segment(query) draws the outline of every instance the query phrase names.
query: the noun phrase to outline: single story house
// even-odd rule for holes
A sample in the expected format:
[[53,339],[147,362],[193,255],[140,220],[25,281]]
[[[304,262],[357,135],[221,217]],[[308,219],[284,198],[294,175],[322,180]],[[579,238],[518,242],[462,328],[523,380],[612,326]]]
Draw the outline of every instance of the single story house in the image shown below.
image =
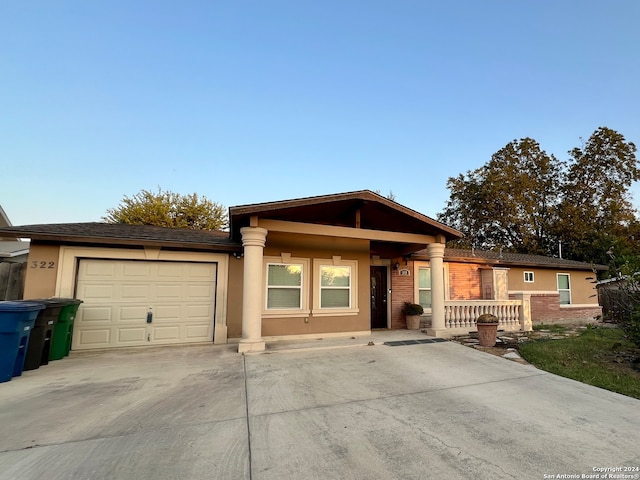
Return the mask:
[[504,330],[531,329],[531,313],[536,311],[536,297],[558,304],[556,310],[564,315],[575,305],[592,313],[600,307],[586,295],[585,276],[591,272],[591,265],[538,259],[521,265],[509,262],[507,253],[493,259],[490,254],[445,250],[445,243],[461,237],[460,232],[368,190],[234,207],[229,208],[230,231],[215,232],[132,225],[93,223],[31,225],[0,228],[0,234],[31,239],[24,298],[73,297],[83,301],[74,325],[73,350],[196,342],[237,343],[239,352],[262,351],[270,340],[370,334],[372,329],[406,327],[400,308],[405,301],[423,303],[430,335],[445,337],[475,329],[475,316],[487,310],[498,315]]

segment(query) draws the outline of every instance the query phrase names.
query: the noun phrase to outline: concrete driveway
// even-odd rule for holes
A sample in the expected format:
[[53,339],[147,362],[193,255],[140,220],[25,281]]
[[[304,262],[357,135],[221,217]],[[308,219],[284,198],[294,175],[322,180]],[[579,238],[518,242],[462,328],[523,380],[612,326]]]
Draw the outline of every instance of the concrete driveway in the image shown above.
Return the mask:
[[[78,353],[0,385],[0,479],[252,479],[424,479],[429,478],[528,479],[561,478],[557,475],[591,475],[603,473],[593,469],[640,467],[640,401],[548,374],[539,370],[450,342],[391,347],[380,344],[394,333],[373,335],[374,346],[365,346],[370,338],[292,345],[286,352],[282,344],[267,354],[247,356],[236,354],[234,345],[169,347],[92,353]],[[637,471],[623,472],[632,476],[598,478],[639,478]],[[300,348],[322,346],[347,348]]]

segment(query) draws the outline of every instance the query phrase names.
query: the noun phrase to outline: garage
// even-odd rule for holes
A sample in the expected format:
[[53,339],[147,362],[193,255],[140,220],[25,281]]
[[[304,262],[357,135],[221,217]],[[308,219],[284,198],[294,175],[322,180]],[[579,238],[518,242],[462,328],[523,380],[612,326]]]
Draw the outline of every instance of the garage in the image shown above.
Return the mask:
[[218,263],[80,258],[78,264],[75,297],[84,300],[75,321],[72,350],[83,350],[122,347],[192,343],[213,341]]

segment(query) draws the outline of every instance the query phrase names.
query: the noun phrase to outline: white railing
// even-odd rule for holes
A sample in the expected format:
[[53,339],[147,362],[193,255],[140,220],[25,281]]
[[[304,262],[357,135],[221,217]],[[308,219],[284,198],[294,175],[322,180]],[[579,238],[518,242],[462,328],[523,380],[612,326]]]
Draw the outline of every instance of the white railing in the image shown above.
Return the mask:
[[445,329],[476,329],[476,321],[479,316],[486,313],[495,315],[499,320],[499,328],[503,330],[513,331],[514,330],[525,330],[528,320],[530,323],[528,305],[521,299],[515,300],[465,300],[445,301]]

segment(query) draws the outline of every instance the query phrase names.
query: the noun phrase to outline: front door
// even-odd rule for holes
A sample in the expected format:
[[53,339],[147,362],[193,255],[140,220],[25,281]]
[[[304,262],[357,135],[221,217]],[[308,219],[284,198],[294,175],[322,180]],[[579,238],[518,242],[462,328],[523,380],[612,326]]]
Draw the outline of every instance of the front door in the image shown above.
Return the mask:
[[370,271],[371,307],[371,328],[387,328],[387,266],[370,266]]

